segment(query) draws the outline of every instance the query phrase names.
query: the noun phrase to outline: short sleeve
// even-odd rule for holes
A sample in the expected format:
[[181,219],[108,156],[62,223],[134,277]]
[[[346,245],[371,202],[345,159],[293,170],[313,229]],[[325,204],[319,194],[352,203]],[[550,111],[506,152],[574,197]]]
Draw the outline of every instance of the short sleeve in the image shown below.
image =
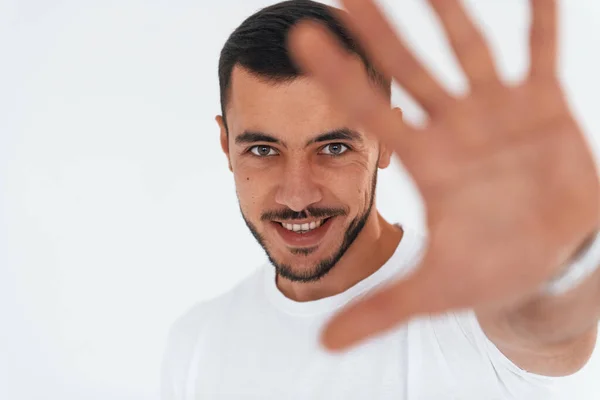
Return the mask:
[[195,346],[202,329],[205,324],[205,304],[198,304],[181,316],[173,323],[169,330],[161,364],[160,400],[187,400],[186,393],[187,378],[191,364],[194,358],[194,352]]
[[175,363],[177,357],[175,355],[177,352],[174,347],[177,342],[176,338],[176,332],[173,324],[169,331],[167,342],[161,365],[160,380],[160,400],[175,400],[182,399],[181,393],[178,393],[176,382]]
[[461,312],[453,313],[454,317],[464,333],[472,344],[487,360],[492,366],[497,378],[500,389],[507,398],[513,399],[550,400],[559,399],[560,387],[565,382],[565,378],[561,377],[552,377],[535,374],[522,369],[514,363],[498,349],[496,345],[489,339],[481,327],[473,309]]

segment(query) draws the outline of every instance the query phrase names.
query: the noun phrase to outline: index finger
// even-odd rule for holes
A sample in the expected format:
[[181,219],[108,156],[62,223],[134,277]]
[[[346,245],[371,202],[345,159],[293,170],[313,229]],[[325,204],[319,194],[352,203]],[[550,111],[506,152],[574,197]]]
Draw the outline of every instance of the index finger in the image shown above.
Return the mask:
[[558,8],[556,0],[530,0],[532,15],[532,19],[530,31],[530,67],[529,76],[534,79],[541,78],[552,78],[556,77],[558,45]]
[[289,39],[291,55],[303,70],[307,72],[326,88],[334,100],[343,107],[350,117],[370,134],[376,135],[400,156],[406,164],[420,150],[423,135],[416,134],[415,129],[402,122],[402,117],[391,109],[389,102],[384,96],[382,90],[376,87],[376,83],[369,77],[361,60],[347,53],[329,31],[318,23],[311,21],[303,21],[295,26],[290,32]]
[[342,0],[347,12],[338,13],[340,19],[345,23],[345,27],[350,30],[361,44],[368,56],[386,75],[394,77],[398,82],[416,101],[428,114],[432,115],[446,107],[453,100],[451,96],[431,73],[417,58],[397,34],[388,20],[373,0]]

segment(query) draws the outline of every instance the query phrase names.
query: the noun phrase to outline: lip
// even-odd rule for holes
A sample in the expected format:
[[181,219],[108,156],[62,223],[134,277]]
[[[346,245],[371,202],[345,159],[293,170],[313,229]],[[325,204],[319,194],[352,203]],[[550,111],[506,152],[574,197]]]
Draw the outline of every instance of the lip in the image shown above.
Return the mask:
[[[321,218],[317,219],[313,218],[311,219],[299,220],[295,220],[294,219],[293,224],[299,224],[299,225],[307,223],[310,224],[310,223],[320,221],[324,219],[325,218]],[[291,223],[288,221],[274,221],[272,222],[283,223]]]
[[[319,227],[307,233],[300,234],[290,231],[285,228],[278,222],[271,222],[278,233],[286,245],[290,247],[296,248],[315,247],[320,243],[328,231],[333,221],[337,217],[330,217]],[[300,222],[293,221],[295,224]]]

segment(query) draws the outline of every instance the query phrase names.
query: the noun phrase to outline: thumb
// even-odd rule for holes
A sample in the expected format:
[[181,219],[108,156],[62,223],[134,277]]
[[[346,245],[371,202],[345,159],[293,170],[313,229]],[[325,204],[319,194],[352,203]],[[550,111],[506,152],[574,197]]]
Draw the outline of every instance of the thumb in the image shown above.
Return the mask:
[[423,314],[442,312],[451,307],[452,303],[445,299],[443,282],[431,272],[436,270],[425,262],[412,274],[406,278],[391,284],[369,296],[360,299],[347,306],[327,323],[321,334],[321,342],[324,347],[331,351],[343,350],[367,338],[387,331],[412,317]]

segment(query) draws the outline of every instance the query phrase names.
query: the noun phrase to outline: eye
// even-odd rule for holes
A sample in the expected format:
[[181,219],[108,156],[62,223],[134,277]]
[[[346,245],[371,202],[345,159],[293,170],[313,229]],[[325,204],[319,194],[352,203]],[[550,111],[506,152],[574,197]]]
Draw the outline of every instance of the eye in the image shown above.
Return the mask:
[[323,147],[323,150],[326,155],[337,156],[338,156],[346,152],[349,148],[347,145],[340,143],[332,143]]
[[263,157],[272,156],[277,154],[276,150],[270,146],[264,145],[257,145],[250,148],[250,152],[259,157]]

